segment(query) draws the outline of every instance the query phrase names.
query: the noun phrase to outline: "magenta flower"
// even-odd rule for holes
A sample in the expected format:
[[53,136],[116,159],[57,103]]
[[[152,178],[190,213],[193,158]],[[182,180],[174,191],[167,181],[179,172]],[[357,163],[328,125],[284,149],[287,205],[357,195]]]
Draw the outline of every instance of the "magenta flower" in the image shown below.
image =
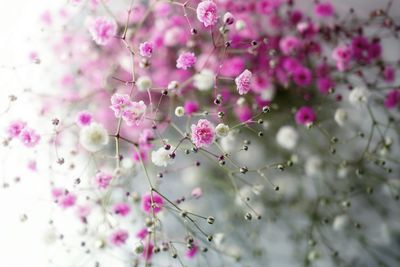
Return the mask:
[[302,125],[306,125],[311,123],[315,121],[316,120],[316,116],[312,108],[307,106],[303,106],[296,112],[295,117],[296,123]]
[[213,143],[215,138],[215,129],[213,124],[207,120],[205,119],[200,119],[197,124],[197,125],[193,124],[191,127],[192,135],[191,134],[191,139],[195,146],[199,148],[202,147],[207,147]]
[[186,69],[193,67],[196,62],[196,57],[194,53],[188,52],[184,52],[186,53],[182,53],[177,60],[176,68],[181,69],[188,70]]
[[109,43],[116,34],[117,30],[117,25],[114,20],[111,20],[107,18],[103,17],[99,17],[89,22],[88,30],[92,36],[93,40],[99,45],[105,45]]
[[184,106],[184,110],[185,114],[190,115],[199,111],[199,106],[197,102],[195,101],[191,101],[189,100],[185,102]]
[[144,250],[142,254],[142,256],[145,260],[146,262],[150,261],[151,257],[152,259],[154,245],[152,243],[148,243],[144,245]]
[[191,258],[195,257],[196,253],[197,255],[198,250],[198,246],[194,244],[193,244],[191,248],[187,249],[185,255],[187,256],[185,257]]
[[387,109],[391,109],[396,107],[400,102],[400,90],[397,89],[396,91],[396,89],[394,90],[389,91],[385,98],[384,105]]
[[92,121],[92,116],[89,112],[85,111],[80,111],[77,116],[77,120],[76,120],[78,125],[81,126],[85,126],[89,125]]
[[395,70],[392,66],[386,66],[384,69],[382,75],[383,73],[383,78],[385,81],[385,82],[389,83],[393,83],[395,79],[396,75]]
[[136,237],[142,240],[148,235],[148,230],[147,228],[143,228],[136,233]]
[[145,114],[146,108],[146,106],[143,101],[138,101],[140,102],[131,102],[129,106],[122,112],[122,118],[126,123],[129,126],[135,125],[139,125],[140,123],[143,119]]
[[252,72],[246,69],[237,77],[236,77],[235,81],[238,92],[241,95],[248,93],[251,88],[251,86]]
[[142,57],[145,57],[150,58],[152,55],[154,47],[153,43],[149,42],[143,42],[145,43],[141,43],[139,47],[139,52]]
[[25,127],[26,126],[26,122],[19,120],[17,120],[10,123],[7,129],[8,136],[11,138],[15,138],[19,136],[22,131]]
[[[143,211],[148,214],[156,213],[160,212],[162,208],[164,205],[164,201],[162,197],[158,194],[154,192],[153,193],[149,192],[142,196],[142,201],[141,206]],[[152,205],[152,201],[153,203],[153,208]]]
[[334,88],[335,84],[335,82],[331,79],[328,77],[319,77],[316,82],[319,90],[322,94],[326,94],[328,93],[330,89]]
[[113,212],[118,215],[123,216],[123,217],[129,214],[131,210],[129,204],[125,203],[116,203],[113,208]]
[[65,191],[57,200],[59,206],[65,209],[71,207],[75,205],[77,199],[76,195],[67,191]]
[[120,246],[124,244],[127,240],[129,236],[128,232],[124,230],[117,230],[111,234],[109,238],[110,243],[116,246]]
[[95,182],[98,188],[100,189],[104,189],[108,187],[112,179],[112,175],[108,173],[104,172],[98,172],[95,177]]
[[205,27],[213,26],[217,23],[218,19],[217,5],[212,1],[207,0],[199,3],[196,10],[198,20],[203,23]]
[[124,109],[131,104],[130,98],[128,94],[121,94],[115,93],[111,98],[111,104],[110,108],[114,111],[115,116],[117,117],[121,116]]
[[305,87],[310,85],[312,81],[312,74],[310,70],[308,68],[304,67],[300,67],[294,70],[293,77],[294,81],[298,86]]
[[315,5],[314,12],[316,16],[321,17],[329,17],[334,15],[334,8],[332,4],[328,2],[323,2],[325,3],[319,3]]
[[351,59],[352,55],[352,53],[351,49],[347,46],[341,45],[343,46],[338,46],[333,50],[332,57],[336,62],[336,66],[338,70],[343,72],[344,71],[347,69],[348,69]]
[[35,131],[35,130],[27,128],[25,128],[20,132],[19,137],[20,139],[23,144],[28,147],[33,147],[37,145],[39,143],[40,139],[40,135],[38,135]]

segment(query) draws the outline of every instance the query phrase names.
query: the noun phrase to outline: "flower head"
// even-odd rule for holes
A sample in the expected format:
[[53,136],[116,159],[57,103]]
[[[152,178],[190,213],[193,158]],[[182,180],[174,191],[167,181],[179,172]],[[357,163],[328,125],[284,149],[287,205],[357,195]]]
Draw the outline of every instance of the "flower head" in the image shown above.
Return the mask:
[[145,57],[150,58],[152,56],[154,47],[154,44],[150,42],[143,42],[145,43],[141,43],[139,47],[139,52],[142,57]]
[[212,89],[214,85],[215,75],[213,71],[208,69],[203,69],[198,73],[194,75],[194,87],[201,91],[204,91]]
[[129,106],[122,112],[122,118],[126,123],[129,126],[136,125],[134,124],[139,125],[142,120],[144,117],[146,109],[147,108],[143,101],[138,101],[140,102],[131,102]]
[[99,17],[89,22],[89,25],[88,29],[94,41],[99,45],[105,45],[109,43],[116,34],[117,29],[117,25],[114,20],[109,19],[104,17]]
[[205,27],[213,26],[217,23],[218,19],[217,5],[212,1],[208,0],[199,3],[196,10],[198,20],[203,23]]
[[17,121],[12,121],[9,125],[7,129],[8,136],[11,138],[14,138],[19,136],[22,131],[25,127],[26,126],[26,122],[19,120],[15,120]]
[[356,87],[350,92],[349,97],[349,102],[353,105],[358,106],[358,107],[368,102],[369,92],[365,87]]
[[118,215],[123,216],[123,217],[128,215],[129,214],[131,210],[129,204],[125,203],[118,203],[114,205],[113,209],[114,213]]
[[387,109],[391,109],[396,107],[400,102],[400,90],[392,90],[387,93],[384,103],[384,105]]
[[160,147],[158,150],[154,151],[152,151],[151,155],[151,159],[153,163],[157,166],[162,167],[166,167],[174,162],[174,160],[171,156],[170,158],[170,154],[173,149],[172,146],[170,150],[166,150],[164,147]]
[[19,137],[20,139],[23,144],[28,147],[33,147],[37,145],[39,143],[40,139],[40,135],[37,134],[35,130],[29,128],[25,128],[20,132]]
[[76,121],[79,126],[85,126],[89,125],[92,121],[92,116],[89,112],[85,111],[82,111],[78,113]]
[[126,243],[127,240],[129,236],[128,232],[124,230],[120,229],[121,230],[115,230],[117,231],[113,232],[109,238],[110,243],[116,246],[120,246]]
[[202,119],[198,121],[197,125],[193,124],[191,127],[192,135],[191,134],[191,139],[195,146],[199,148],[200,147],[207,147],[213,143],[215,138],[215,132],[214,125],[206,119]]
[[86,126],[81,129],[80,134],[80,144],[87,150],[91,152],[96,152],[100,150],[106,145],[108,144],[109,138],[108,133],[104,126],[98,123],[92,123],[88,126]]
[[315,15],[317,15],[319,17],[329,17],[334,15],[334,8],[332,4],[328,2],[323,2],[325,3],[320,3],[316,4],[314,9]]
[[182,69],[187,70],[187,69],[192,67],[196,62],[196,57],[194,53],[190,52],[184,52],[178,57],[176,66],[178,69]]
[[235,81],[238,92],[241,95],[248,93],[251,88],[251,86],[252,72],[246,69],[237,77],[236,77]]
[[96,185],[99,189],[104,189],[108,187],[112,179],[112,175],[108,173],[104,172],[98,172],[95,177],[95,181]]
[[290,150],[294,149],[296,147],[298,140],[298,134],[295,129],[291,126],[284,126],[279,129],[277,134],[276,137],[277,144],[284,148]]
[[306,125],[315,121],[316,120],[316,116],[312,108],[307,106],[303,106],[296,112],[295,117],[296,123],[302,125]]
[[115,93],[111,98],[111,104],[110,108],[114,111],[115,116],[118,117],[122,115],[122,111],[123,111],[125,107],[129,106],[131,103],[130,98],[128,94],[121,94]]
[[[148,192],[142,196],[142,204],[141,202],[142,209],[145,213],[149,214],[156,213],[160,212],[161,210],[164,205],[164,201],[162,197],[158,194],[154,192],[152,193]],[[153,206],[152,204],[153,202]]]

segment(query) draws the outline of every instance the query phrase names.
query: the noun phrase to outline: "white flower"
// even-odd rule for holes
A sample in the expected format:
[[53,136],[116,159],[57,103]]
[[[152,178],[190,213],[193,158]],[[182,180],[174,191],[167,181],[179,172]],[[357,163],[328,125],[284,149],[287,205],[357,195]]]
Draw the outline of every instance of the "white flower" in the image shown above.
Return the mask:
[[344,126],[345,124],[348,120],[348,112],[345,110],[341,108],[337,109],[334,115],[334,118],[336,122],[339,126]]
[[245,102],[246,104],[246,99],[243,97],[239,97],[236,102],[237,105],[240,106],[244,106]]
[[228,135],[229,131],[229,126],[222,123],[221,123],[217,125],[215,129],[217,136],[222,137],[226,137]]
[[107,145],[109,141],[109,137],[106,129],[101,124],[97,123],[92,123],[88,126],[83,127],[81,131],[80,132],[80,142],[83,147],[87,150],[91,152],[96,152],[102,149],[104,147],[103,146]]
[[231,132],[228,135],[228,136],[221,138],[220,142],[222,147],[225,152],[230,153],[236,151],[234,150],[238,148],[238,141],[235,135]]
[[305,164],[305,171],[306,175],[311,177],[316,176],[319,174],[320,174],[322,166],[322,162],[320,158],[316,156],[312,156],[308,158]]
[[184,116],[184,108],[181,106],[177,106],[179,107],[176,107],[175,111],[175,115],[178,117],[180,117]]
[[167,89],[169,90],[178,89],[179,85],[180,84],[176,81],[172,81],[168,84]]
[[364,87],[356,87],[350,92],[349,97],[349,102],[353,105],[357,106],[361,106],[363,104],[367,103],[369,95],[369,91]]
[[151,158],[152,162],[157,166],[162,167],[166,167],[174,162],[174,159],[169,156],[169,154],[175,149],[171,146],[172,147],[168,150],[167,150],[163,147],[161,147],[157,150],[156,151],[152,151]]
[[296,147],[298,140],[298,134],[295,129],[291,126],[284,126],[279,129],[277,134],[276,137],[277,144],[284,148],[290,150],[294,149]]
[[194,85],[198,90],[203,91],[209,90],[213,88],[214,84],[215,75],[213,71],[208,69],[203,69],[201,72],[195,75],[194,76]]
[[145,91],[151,88],[152,86],[152,80],[147,76],[142,76],[137,79],[136,84],[140,92],[141,91]]
[[347,215],[339,215],[334,218],[334,220],[332,226],[335,231],[339,231],[343,229],[347,224],[348,223],[348,219]]
[[235,27],[237,31],[239,31],[243,30],[246,26],[246,22],[242,20],[237,20],[235,24]]

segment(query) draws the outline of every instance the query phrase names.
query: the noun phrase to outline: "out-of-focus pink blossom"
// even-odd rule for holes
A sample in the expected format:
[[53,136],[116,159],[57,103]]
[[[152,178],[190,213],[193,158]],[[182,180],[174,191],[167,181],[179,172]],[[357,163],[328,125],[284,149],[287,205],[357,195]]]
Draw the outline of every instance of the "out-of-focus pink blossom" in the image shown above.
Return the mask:
[[126,243],[126,242],[129,237],[128,231],[120,229],[112,233],[109,238],[110,243],[114,245],[115,246],[121,246]]
[[316,3],[314,10],[315,15],[319,17],[330,17],[334,15],[334,7],[331,3],[327,2]]
[[176,66],[178,69],[182,69],[187,70],[187,69],[192,67],[196,62],[196,57],[194,53],[188,52],[184,52],[178,57]]
[[303,106],[297,111],[295,115],[295,119],[296,123],[302,125],[306,125],[315,121],[316,120],[316,116],[312,108],[307,106]]
[[114,20],[106,18],[107,17],[99,17],[94,19],[89,22],[88,29],[94,41],[99,45],[105,45],[109,43],[115,37],[117,30],[117,25]]
[[40,139],[40,135],[37,134],[35,130],[29,128],[25,128],[20,132],[19,137],[20,139],[23,144],[28,147],[33,147],[37,145],[39,143]]
[[118,203],[114,205],[113,210],[115,214],[119,215],[124,217],[125,216],[129,214],[131,210],[129,204],[125,203]]
[[400,102],[400,91],[399,89],[395,89],[388,92],[385,99],[384,104],[387,109],[391,109],[396,107]]
[[143,42],[145,43],[141,43],[139,47],[139,51],[141,56],[144,57],[150,58],[152,56],[154,47],[154,44],[150,42]]
[[95,181],[96,185],[99,189],[104,189],[108,187],[112,179],[112,175],[108,173],[104,172],[98,172],[95,177]]
[[26,126],[26,122],[19,120],[15,120],[10,123],[7,129],[8,136],[11,138],[15,138],[19,136],[22,131],[25,127]]
[[82,111],[78,113],[76,121],[79,126],[85,126],[89,125],[92,121],[93,119],[91,114],[87,111]]
[[[156,213],[160,212],[162,208],[164,205],[164,201],[162,197],[158,194],[155,192],[151,193],[150,191],[142,196],[141,206],[143,211],[148,214]],[[153,202],[153,206],[152,208],[152,204]]]

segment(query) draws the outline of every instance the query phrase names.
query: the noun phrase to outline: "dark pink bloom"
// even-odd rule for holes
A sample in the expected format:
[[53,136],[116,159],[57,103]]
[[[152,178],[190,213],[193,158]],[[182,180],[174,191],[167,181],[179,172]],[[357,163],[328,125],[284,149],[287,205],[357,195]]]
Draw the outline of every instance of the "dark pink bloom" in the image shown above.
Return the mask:
[[112,179],[112,175],[108,173],[104,172],[98,172],[95,177],[95,182],[98,188],[103,189],[107,188],[109,185]]
[[76,202],[77,197],[76,196],[76,195],[67,191],[65,191],[57,200],[58,203],[60,207],[65,208],[63,209],[68,208],[74,206]]
[[218,19],[217,5],[212,1],[208,0],[199,3],[196,10],[197,17],[199,21],[203,23],[205,27],[213,26],[217,23]]
[[296,69],[293,74],[293,79],[297,86],[305,87],[310,85],[312,81],[312,74],[310,70],[308,68],[304,67],[300,67]]
[[252,115],[252,113],[251,109],[248,105],[245,105],[241,106],[237,106],[235,109],[235,113],[240,122],[245,122],[251,119]]
[[257,2],[257,11],[263,14],[269,15],[270,14],[276,10],[283,2],[282,0],[260,0],[258,1]]
[[109,238],[110,243],[116,246],[120,246],[124,244],[127,240],[129,236],[128,232],[124,230],[115,230],[117,231],[113,232]]
[[[141,202],[142,209],[145,213],[152,214],[153,212],[156,213],[160,212],[164,204],[163,198],[158,194],[154,192],[153,193],[149,192],[142,196],[142,204]],[[153,203],[153,208],[152,205],[152,201]]]
[[192,67],[196,62],[196,57],[194,53],[188,52],[184,52],[186,53],[182,53],[177,60],[176,68],[181,69],[187,70],[187,69]]
[[141,56],[144,57],[150,58],[152,55],[154,47],[153,43],[149,42],[143,42],[145,43],[141,43],[139,47],[139,51]]
[[113,209],[114,213],[121,216],[125,216],[129,214],[131,210],[129,204],[125,203],[118,203],[114,205]]
[[192,114],[199,111],[199,106],[197,102],[188,100],[188,101],[185,102],[184,107],[185,114],[189,115],[193,115]]
[[20,139],[23,144],[28,147],[33,147],[37,145],[39,143],[40,139],[40,135],[38,135],[35,131],[35,130],[27,128],[25,128],[20,132],[19,137]]
[[136,237],[137,237],[142,240],[148,235],[148,231],[147,228],[143,228],[136,233]]
[[215,129],[213,124],[207,120],[205,119],[200,119],[197,124],[198,125],[194,124],[191,126],[192,135],[191,133],[191,139],[195,146],[199,148],[202,147],[207,147],[213,143],[215,139]]
[[326,94],[328,93],[330,89],[334,88],[335,84],[335,82],[331,79],[328,77],[318,77],[316,83],[318,88],[321,93]]
[[10,138],[14,138],[19,136],[21,132],[25,127],[26,126],[26,122],[20,120],[16,120],[16,121],[11,122],[8,127],[7,130],[8,135]]
[[85,223],[87,218],[89,215],[91,211],[91,210],[90,206],[87,205],[83,206],[79,205],[81,206],[77,206],[76,214],[80,220],[84,223]]
[[154,247],[152,243],[148,243],[144,245],[144,250],[142,254],[142,256],[146,261],[147,263],[152,257],[153,253],[153,249]]
[[187,249],[186,254],[185,252],[186,257],[191,258],[192,258],[197,254],[198,250],[198,246],[194,244],[193,244],[191,248]]
[[306,125],[315,121],[316,120],[316,116],[312,108],[307,106],[303,106],[296,112],[295,117],[296,123],[302,125]]
[[352,55],[352,51],[350,48],[350,47],[342,45],[335,48],[332,54],[332,58],[336,61],[336,66],[339,71],[345,71],[349,66],[351,59]]
[[334,8],[332,4],[327,2],[323,3],[320,3],[316,4],[314,9],[315,15],[317,15],[319,17],[329,17],[334,15]]
[[389,91],[385,99],[384,104],[387,109],[391,109],[396,107],[400,102],[400,91],[399,89],[396,89]]
[[388,83],[393,83],[395,79],[395,69],[391,66],[386,66],[384,69],[382,75],[383,73],[383,79]]
[[89,112],[85,111],[82,111],[78,113],[77,118],[77,124],[80,126],[85,126],[89,125],[92,121],[92,116]]
[[248,93],[250,91],[251,87],[252,72],[246,69],[237,77],[236,77],[235,81],[238,92],[241,95]]

